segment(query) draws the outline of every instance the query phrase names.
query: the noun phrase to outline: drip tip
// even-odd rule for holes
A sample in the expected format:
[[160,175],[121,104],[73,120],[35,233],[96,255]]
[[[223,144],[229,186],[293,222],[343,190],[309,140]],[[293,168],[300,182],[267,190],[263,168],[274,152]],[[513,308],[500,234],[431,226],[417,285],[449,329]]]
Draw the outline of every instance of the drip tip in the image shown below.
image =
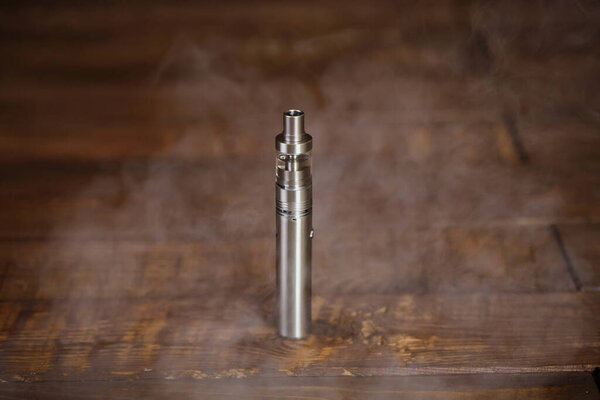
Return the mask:
[[284,112],[283,115],[283,129],[284,140],[287,142],[297,142],[301,141],[304,137],[305,133],[304,128],[304,111],[291,109]]

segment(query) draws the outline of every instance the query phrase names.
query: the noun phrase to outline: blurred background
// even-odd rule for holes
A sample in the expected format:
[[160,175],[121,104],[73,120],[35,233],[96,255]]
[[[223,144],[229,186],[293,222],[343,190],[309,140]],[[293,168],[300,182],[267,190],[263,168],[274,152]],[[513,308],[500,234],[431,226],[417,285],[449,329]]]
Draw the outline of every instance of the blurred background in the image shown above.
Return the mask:
[[[263,391],[266,377],[308,376],[391,376],[419,374],[581,372],[585,393],[600,362],[600,33],[600,4],[596,1],[424,1],[378,2],[298,1],[8,2],[0,6],[0,327],[0,379],[9,382],[75,381],[128,382],[150,379],[156,394],[171,390],[170,382],[252,377]],[[274,329],[274,136],[281,131],[282,112],[290,107],[305,110],[307,131],[314,137],[314,178],[313,337],[293,343],[277,338]],[[5,386],[5,390],[67,395],[58,387]],[[560,374],[539,382],[563,382]],[[368,386],[393,390],[376,380]],[[505,378],[489,385],[513,385]],[[420,390],[441,381],[415,386]]]

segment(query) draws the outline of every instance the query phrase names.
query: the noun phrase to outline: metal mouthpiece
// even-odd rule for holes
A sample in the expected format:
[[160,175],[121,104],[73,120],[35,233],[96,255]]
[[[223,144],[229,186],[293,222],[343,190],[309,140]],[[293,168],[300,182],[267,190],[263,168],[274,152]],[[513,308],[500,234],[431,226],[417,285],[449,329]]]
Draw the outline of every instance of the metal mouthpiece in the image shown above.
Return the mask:
[[284,121],[283,125],[284,129],[283,132],[285,140],[291,142],[297,142],[302,140],[305,134],[304,129],[304,112],[300,110],[295,110],[291,109],[284,112]]

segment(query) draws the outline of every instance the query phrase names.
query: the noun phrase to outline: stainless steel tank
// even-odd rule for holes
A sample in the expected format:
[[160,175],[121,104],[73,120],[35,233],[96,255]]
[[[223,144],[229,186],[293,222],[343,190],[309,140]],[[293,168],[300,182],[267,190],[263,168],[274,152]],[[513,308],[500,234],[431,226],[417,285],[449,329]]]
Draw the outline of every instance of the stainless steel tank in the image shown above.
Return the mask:
[[304,131],[304,112],[297,110],[289,110],[283,113],[284,125],[283,132],[276,136],[276,242],[277,296],[278,331],[282,337],[298,339],[305,337],[310,333],[311,313],[311,268],[313,228],[312,223],[312,174],[311,169],[312,137]]

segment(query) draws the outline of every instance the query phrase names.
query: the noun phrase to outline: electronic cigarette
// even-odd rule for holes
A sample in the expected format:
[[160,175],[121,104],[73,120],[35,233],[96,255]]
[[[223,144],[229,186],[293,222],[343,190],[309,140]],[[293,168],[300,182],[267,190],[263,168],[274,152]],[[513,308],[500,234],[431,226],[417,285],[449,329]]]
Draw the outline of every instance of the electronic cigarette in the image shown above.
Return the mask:
[[283,113],[284,125],[283,132],[276,136],[275,145],[277,153],[276,158],[276,256],[278,333],[283,337],[297,339],[305,337],[310,333],[311,311],[311,268],[313,227],[312,226],[312,184],[311,165],[312,137],[304,131],[304,112],[297,110],[289,110]]

